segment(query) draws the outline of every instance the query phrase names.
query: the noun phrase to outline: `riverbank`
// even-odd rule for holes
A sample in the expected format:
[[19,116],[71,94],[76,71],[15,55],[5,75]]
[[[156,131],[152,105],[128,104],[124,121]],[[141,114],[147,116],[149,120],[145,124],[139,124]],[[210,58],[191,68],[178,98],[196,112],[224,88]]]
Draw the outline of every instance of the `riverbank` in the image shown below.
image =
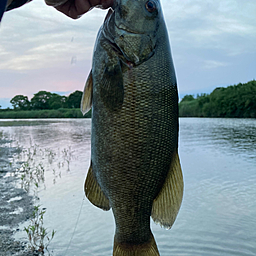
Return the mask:
[[43,118],[90,118],[91,116],[91,111],[90,111],[83,116],[81,112],[80,108],[74,108],[70,109],[66,108],[60,108],[62,109],[58,109],[34,110],[27,110],[23,111],[21,110],[17,111],[13,110],[5,110],[7,109],[0,110],[0,119],[22,119]]
[[26,256],[39,255],[27,250],[27,243],[16,241],[14,240],[13,236],[16,231],[18,231],[19,224],[29,219],[33,211],[32,197],[27,194],[24,190],[20,188],[16,185],[18,180],[17,176],[15,174],[21,163],[17,162],[12,162],[13,156],[20,153],[20,149],[9,146],[11,142],[0,137],[0,195],[1,193],[0,202],[0,256],[10,256],[8,255],[17,256]]
[[185,95],[179,104],[179,117],[207,117],[230,118],[256,118],[256,81],[253,80],[245,84],[240,83],[226,88],[222,87],[217,88],[209,94],[205,94],[197,95],[196,98],[192,95]]

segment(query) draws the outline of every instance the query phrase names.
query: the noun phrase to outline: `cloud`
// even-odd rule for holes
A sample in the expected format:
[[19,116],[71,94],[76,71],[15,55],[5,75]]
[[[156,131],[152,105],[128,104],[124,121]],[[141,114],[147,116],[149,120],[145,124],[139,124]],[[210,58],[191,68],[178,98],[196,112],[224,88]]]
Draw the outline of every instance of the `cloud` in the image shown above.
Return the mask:
[[46,6],[43,0],[39,1],[34,1],[18,9],[5,13],[4,17],[1,24],[0,33],[0,98],[11,98],[18,94],[26,95],[31,98],[33,94],[41,90],[65,92],[72,92],[76,90],[83,90],[84,84],[91,67],[91,61],[95,38],[103,20],[106,12],[99,10],[94,10],[78,20],[73,20],[58,12],[53,8]]
[[[84,83],[91,68],[92,53],[97,33],[107,12],[95,9],[78,20],[73,20],[58,12],[53,8],[45,5],[44,0],[37,0],[15,10],[9,12],[4,15],[0,29],[0,98],[11,98],[17,94],[22,94],[31,97],[40,90],[65,92],[79,90],[83,90]],[[230,0],[183,0],[161,0],[172,47],[172,52],[177,73],[180,92],[184,93],[188,92],[199,93],[212,89],[217,86],[234,84],[255,78],[256,54],[255,42],[256,38],[256,1]]]
[[[167,24],[170,31],[171,39],[174,45],[178,44],[180,46],[184,48],[204,48],[209,49],[214,48],[225,51],[227,55],[241,54],[250,51],[256,51],[255,47],[253,45],[256,39],[256,23],[255,19],[256,7],[256,2],[252,1],[232,0],[225,0],[227,1],[218,0],[214,1],[210,0],[201,1],[203,0],[171,1],[163,0],[163,6],[165,9],[165,15]],[[242,39],[246,42],[243,44],[237,44],[236,40],[240,41]]]
[[77,60],[91,60],[93,47],[97,31],[104,17],[104,13],[99,10],[87,14],[86,17],[76,21],[70,19],[58,12],[53,8],[47,6],[42,2],[35,1],[21,8],[12,11],[5,14],[1,28],[0,33],[1,40],[0,45],[0,69],[16,70],[18,71],[25,70],[38,69],[46,67],[58,67],[59,63],[70,62],[71,58],[76,56]]
[[230,65],[228,63],[212,60],[205,60],[204,63],[204,68],[209,69],[223,67]]
[[178,79],[179,90],[182,94],[186,93],[209,92],[217,86],[224,86],[241,82],[247,82],[255,77],[256,55],[256,49],[255,45],[256,37],[256,21],[255,17],[256,9],[256,1],[228,0],[203,0],[188,0],[184,1],[176,0],[162,0],[162,5],[164,12],[172,48],[172,52]]

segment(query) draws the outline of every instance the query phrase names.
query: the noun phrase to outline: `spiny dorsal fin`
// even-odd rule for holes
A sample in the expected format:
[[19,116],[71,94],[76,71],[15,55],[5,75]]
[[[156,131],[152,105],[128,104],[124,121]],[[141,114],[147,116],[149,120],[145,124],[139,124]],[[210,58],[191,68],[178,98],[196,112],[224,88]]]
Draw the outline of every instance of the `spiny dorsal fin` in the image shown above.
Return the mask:
[[92,165],[90,165],[84,186],[84,189],[86,196],[91,203],[96,206],[106,211],[110,209],[109,201],[102,191],[98,183],[93,174],[92,169]]
[[92,104],[92,98],[93,86],[92,71],[90,71],[90,73],[87,79],[84,90],[81,102],[81,111],[84,116],[91,108]]
[[154,221],[155,222],[168,229],[171,228],[175,220],[181,205],[183,194],[183,188],[184,186],[183,181],[183,177],[178,154],[176,151],[174,154],[172,163],[168,173],[164,184],[161,190],[158,195],[153,202],[153,204],[151,216]]

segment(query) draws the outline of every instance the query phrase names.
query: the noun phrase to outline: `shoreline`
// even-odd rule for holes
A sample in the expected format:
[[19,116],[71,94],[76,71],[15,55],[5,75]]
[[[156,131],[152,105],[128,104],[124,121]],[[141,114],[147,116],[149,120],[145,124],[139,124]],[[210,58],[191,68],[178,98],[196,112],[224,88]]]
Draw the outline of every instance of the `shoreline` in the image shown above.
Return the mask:
[[16,171],[20,166],[20,162],[11,162],[14,154],[19,154],[20,152],[19,148],[9,147],[3,144],[11,142],[0,138],[0,195],[1,193],[0,202],[0,256],[27,256],[38,255],[38,253],[34,253],[28,249],[27,243],[23,242],[17,241],[13,238],[15,232],[19,231],[19,224],[29,219],[33,211],[33,197],[29,195],[26,191],[20,188],[16,185],[18,178],[16,175]]
[[91,111],[90,111],[84,115],[82,113],[80,109],[81,108],[70,108],[72,109],[66,108],[62,108],[58,109],[54,109],[34,110],[13,110],[15,109],[8,110],[4,109],[0,110],[0,119],[23,119],[52,118],[90,118],[91,116]]

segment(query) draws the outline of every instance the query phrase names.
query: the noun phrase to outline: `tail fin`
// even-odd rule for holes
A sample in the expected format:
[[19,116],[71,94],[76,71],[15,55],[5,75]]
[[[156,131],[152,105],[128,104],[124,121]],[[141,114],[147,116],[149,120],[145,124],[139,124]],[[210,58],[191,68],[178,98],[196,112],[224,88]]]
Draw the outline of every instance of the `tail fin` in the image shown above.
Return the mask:
[[117,239],[116,238],[114,239],[113,256],[158,256],[160,255],[154,238],[152,234],[151,233],[151,237],[148,243],[140,244],[135,244],[137,245],[132,244],[122,243],[118,243]]

